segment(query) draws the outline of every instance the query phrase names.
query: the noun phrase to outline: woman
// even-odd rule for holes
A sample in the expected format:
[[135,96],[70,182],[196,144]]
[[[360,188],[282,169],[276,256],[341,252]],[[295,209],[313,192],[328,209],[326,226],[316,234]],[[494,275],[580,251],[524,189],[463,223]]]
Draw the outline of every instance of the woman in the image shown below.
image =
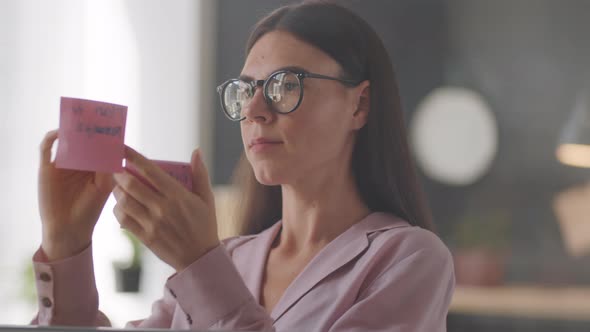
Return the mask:
[[129,323],[130,327],[187,329],[341,331],[347,330],[443,331],[454,284],[452,261],[448,250],[429,229],[430,224],[410,155],[394,75],[387,53],[374,31],[359,17],[335,4],[307,3],[281,8],[258,22],[247,45],[247,57],[240,78],[227,81],[218,88],[225,115],[240,124],[245,153],[238,174],[245,198],[240,223],[244,235],[220,241],[217,236],[214,201],[206,169],[197,150],[191,158],[194,186],[192,194],[133,149],[127,148],[126,157],[158,191],[154,191],[129,173],[115,174],[113,184],[109,175],[57,170],[50,160],[50,150],[57,134],[51,131],[43,142],[40,175],[40,202],[43,231],[42,247],[34,256],[41,310],[34,323],[64,325],[108,325],[108,320],[98,310],[98,300],[92,267],[91,238],[94,226],[111,189],[118,202],[113,210],[122,227],[132,232],[161,259],[178,271],[166,281],[163,298],[154,304],[150,318]]

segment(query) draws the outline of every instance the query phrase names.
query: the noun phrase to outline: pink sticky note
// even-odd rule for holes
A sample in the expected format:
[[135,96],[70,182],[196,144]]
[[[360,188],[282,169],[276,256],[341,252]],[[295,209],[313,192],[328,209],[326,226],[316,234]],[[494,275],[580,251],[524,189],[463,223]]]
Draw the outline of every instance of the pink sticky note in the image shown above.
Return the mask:
[[[188,190],[192,192],[192,178],[191,167],[189,163],[158,160],[151,160],[171,176],[176,179]],[[157,192],[157,189],[148,181],[139,174],[134,166],[130,163],[126,163],[125,169],[142,181],[145,184]]]
[[62,97],[60,111],[60,125],[58,135],[58,146],[56,156],[56,164],[58,168],[103,172],[108,173],[119,172],[123,170],[122,163],[124,156],[124,140],[127,110],[126,106],[81,99]]

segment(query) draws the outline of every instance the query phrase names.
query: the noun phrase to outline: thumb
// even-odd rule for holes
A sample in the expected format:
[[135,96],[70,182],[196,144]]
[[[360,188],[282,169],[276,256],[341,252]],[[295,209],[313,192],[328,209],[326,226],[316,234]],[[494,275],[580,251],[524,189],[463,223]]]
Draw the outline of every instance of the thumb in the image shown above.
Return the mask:
[[199,148],[198,148],[193,151],[191,159],[191,169],[192,173],[193,193],[198,195],[209,203],[214,204],[213,194],[208,173],[207,169],[202,159],[202,154]]

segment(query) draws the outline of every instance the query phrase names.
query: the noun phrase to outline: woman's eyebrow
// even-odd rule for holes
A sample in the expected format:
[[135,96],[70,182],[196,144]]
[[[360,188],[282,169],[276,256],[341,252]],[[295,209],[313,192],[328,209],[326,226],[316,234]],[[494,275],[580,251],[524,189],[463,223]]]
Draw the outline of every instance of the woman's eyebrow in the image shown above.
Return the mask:
[[275,72],[281,70],[287,70],[292,71],[297,73],[308,72],[307,70],[301,67],[297,66],[285,66],[287,67],[283,67],[276,70]]
[[[284,66],[273,70],[269,76],[273,73],[275,73],[282,70],[287,70],[292,71],[297,73],[308,72],[308,71],[303,68],[299,66]],[[244,81],[253,81],[255,80],[252,76],[243,74],[242,74],[237,78]]]

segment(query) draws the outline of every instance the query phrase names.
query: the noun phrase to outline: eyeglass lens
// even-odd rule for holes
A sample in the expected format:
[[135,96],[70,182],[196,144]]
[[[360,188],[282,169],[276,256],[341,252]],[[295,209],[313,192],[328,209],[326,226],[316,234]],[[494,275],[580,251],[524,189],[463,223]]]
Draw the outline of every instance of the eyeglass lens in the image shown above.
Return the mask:
[[[302,90],[300,81],[295,73],[287,72],[279,72],[270,77],[267,81],[264,92],[266,99],[270,104],[274,111],[281,113],[288,113],[294,110],[297,106],[301,97]],[[251,84],[238,80],[230,82],[226,87],[223,93],[223,101],[225,109],[229,117],[236,120],[243,118],[242,109],[248,105],[254,95],[254,90]]]

